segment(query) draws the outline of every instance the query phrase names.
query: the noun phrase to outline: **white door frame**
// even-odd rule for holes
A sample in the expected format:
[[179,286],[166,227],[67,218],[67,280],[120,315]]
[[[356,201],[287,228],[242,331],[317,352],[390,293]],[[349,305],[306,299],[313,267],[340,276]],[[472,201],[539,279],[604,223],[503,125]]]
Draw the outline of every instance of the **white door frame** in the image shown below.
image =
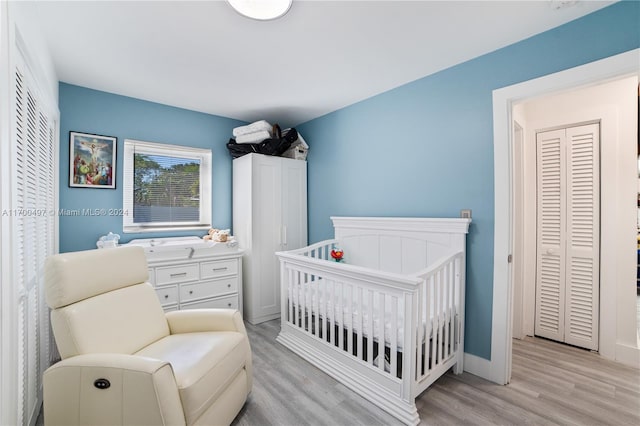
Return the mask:
[[512,201],[511,195],[512,181],[512,154],[513,150],[512,129],[512,107],[514,103],[538,96],[564,91],[630,75],[637,75],[639,71],[640,48],[580,66],[493,91],[494,163],[494,268],[491,358],[485,378],[504,385],[510,381],[512,354],[511,346],[512,326],[512,314],[513,270],[507,260],[512,251],[513,234]]

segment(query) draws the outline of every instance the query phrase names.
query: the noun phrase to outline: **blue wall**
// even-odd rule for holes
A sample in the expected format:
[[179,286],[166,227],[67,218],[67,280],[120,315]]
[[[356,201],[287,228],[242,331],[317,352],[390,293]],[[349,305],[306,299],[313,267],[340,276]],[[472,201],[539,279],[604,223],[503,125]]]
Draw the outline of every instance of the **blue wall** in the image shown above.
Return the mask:
[[492,90],[580,65],[640,47],[640,2],[620,2],[568,24],[313,120],[297,127],[311,146],[308,159],[309,242],[316,242],[334,236],[330,220],[331,215],[458,217],[461,208],[473,209],[473,221],[468,239],[466,330],[465,351],[489,360],[491,353],[494,215],[493,166]]
[[[246,123],[239,121],[93,90],[60,82],[59,91],[60,129],[60,187],[59,208],[72,210],[93,209],[122,209],[122,182],[123,145],[125,139],[131,139],[211,149],[213,154],[212,221],[216,228],[231,228],[231,168],[232,162],[225,145],[232,133],[232,128]],[[69,131],[76,131],[117,137],[116,189],[69,188]],[[121,242],[126,242],[134,238],[204,234],[193,231],[166,233],[123,234],[122,229],[122,216],[70,216],[60,215],[60,251],[65,252],[95,248],[97,238],[111,231],[122,236]]]

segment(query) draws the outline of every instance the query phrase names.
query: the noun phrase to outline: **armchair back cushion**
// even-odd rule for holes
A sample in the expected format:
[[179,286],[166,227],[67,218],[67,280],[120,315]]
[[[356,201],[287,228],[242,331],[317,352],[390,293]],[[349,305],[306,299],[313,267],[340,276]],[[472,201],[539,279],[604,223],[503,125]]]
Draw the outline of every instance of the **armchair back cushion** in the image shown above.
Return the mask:
[[[58,349],[63,359],[78,355],[106,352],[113,353],[132,354],[152,343],[169,335],[169,327],[155,291],[147,281],[148,273],[144,251],[141,247],[120,247],[116,248],[71,253],[49,257],[45,270],[47,271],[45,292],[48,305],[52,308],[51,319]],[[113,264],[121,265],[118,269],[108,268]]]

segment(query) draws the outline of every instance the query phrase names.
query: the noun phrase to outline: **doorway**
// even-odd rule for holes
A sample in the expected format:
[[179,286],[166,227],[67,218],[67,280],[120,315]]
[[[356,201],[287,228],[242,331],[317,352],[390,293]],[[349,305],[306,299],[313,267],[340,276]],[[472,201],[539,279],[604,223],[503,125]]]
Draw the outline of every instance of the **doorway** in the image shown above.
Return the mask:
[[[494,163],[495,207],[494,277],[491,360],[483,373],[488,378],[497,383],[509,383],[511,361],[512,314],[523,313],[522,307],[514,306],[513,265],[508,261],[514,248],[513,240],[512,159],[513,150],[512,127],[515,106],[520,102],[553,93],[564,92],[571,88],[589,86],[630,76],[638,77],[637,61],[640,54],[640,50],[636,49],[616,56],[494,91]],[[635,293],[635,288],[627,288],[628,275],[633,273],[633,250],[627,250],[628,241],[624,239],[624,229],[630,226],[635,229],[635,212],[628,217],[622,209],[619,214],[603,218],[601,237],[601,283],[608,283],[610,288],[601,292],[601,309],[610,312],[635,310],[635,298],[627,298],[627,293]],[[626,127],[619,129],[621,138],[615,135],[616,143],[612,145],[606,161],[618,161],[618,171],[607,170],[603,175],[603,188],[616,188],[616,191],[603,191],[602,205],[620,206],[625,204],[629,191],[634,199],[638,190],[623,179],[629,171],[635,175],[638,166],[634,158],[629,165],[625,158],[629,133],[633,133],[633,148],[635,152],[635,127]],[[601,355],[628,364],[634,364],[640,355],[635,327],[633,333],[614,316],[599,323]],[[532,316],[525,315],[523,323],[525,327],[533,326]],[[615,119],[615,112],[604,110],[603,114]]]

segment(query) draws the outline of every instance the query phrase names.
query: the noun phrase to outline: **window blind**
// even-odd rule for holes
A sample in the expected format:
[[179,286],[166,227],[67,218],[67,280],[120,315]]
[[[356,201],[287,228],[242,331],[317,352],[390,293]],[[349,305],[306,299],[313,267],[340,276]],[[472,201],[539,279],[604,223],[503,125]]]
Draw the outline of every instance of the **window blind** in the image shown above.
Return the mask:
[[195,222],[199,221],[200,205],[200,159],[171,156],[150,155],[142,153],[134,153],[134,223]]

